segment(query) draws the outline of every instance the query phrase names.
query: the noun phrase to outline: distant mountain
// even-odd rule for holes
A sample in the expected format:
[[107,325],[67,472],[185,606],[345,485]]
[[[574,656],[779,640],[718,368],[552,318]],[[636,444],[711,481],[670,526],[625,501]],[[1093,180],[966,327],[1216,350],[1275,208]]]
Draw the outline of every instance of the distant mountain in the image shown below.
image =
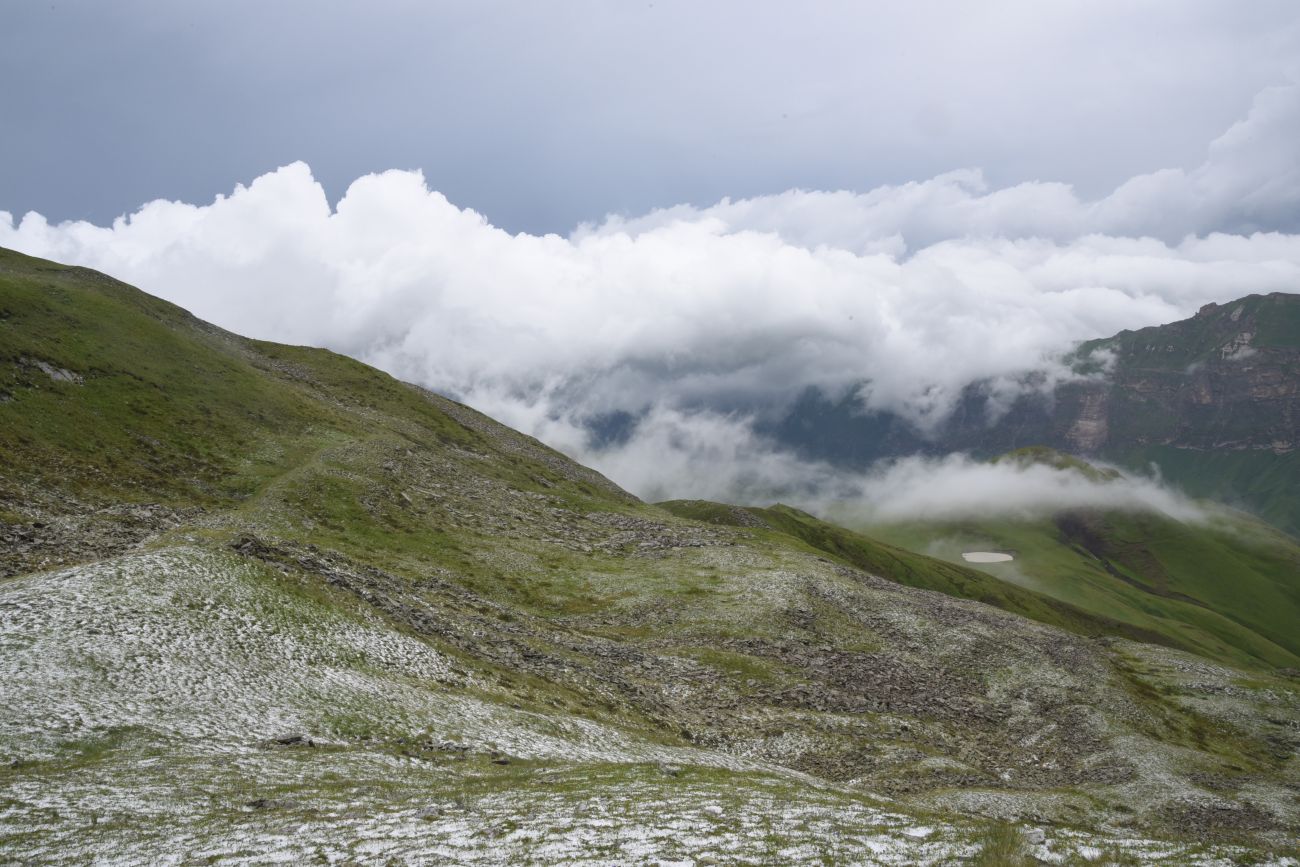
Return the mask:
[[1209,497],[1250,509],[1288,533],[1300,533],[1300,365],[1300,294],[1250,295],[1227,305],[1208,305],[1190,319],[1083,343],[1073,355],[1075,367],[1092,378],[1063,383],[1047,394],[1027,393],[990,423],[991,399],[984,384],[968,386],[953,416],[935,433],[924,437],[904,420],[890,413],[866,412],[851,395],[834,400],[815,390],[808,391],[784,417],[766,426],[765,432],[804,455],[858,468],[884,457],[967,451],[986,458],[1023,446],[1042,445],[1083,456],[1101,458],[1144,473],[1155,464],[1163,476],[1194,495]]
[[949,863],[989,854],[995,843],[1044,861],[1261,862],[1292,854],[1300,825],[1300,680],[1271,658],[1243,655],[1237,665],[1153,643],[1163,637],[967,567],[905,552],[784,508],[751,511],[713,504],[650,506],[553,450],[470,409],[328,351],[242,339],[104,275],[0,250],[0,861],[19,863],[795,863]]

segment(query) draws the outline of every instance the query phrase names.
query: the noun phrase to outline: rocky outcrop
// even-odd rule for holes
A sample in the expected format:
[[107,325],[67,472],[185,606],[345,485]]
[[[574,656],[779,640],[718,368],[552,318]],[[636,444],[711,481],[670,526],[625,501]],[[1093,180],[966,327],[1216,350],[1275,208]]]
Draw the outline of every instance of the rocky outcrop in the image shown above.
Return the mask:
[[1109,434],[1109,390],[1103,385],[1098,385],[1085,390],[1079,402],[1078,412],[1065,437],[1071,451],[1085,454],[1094,453],[1105,444]]
[[1103,384],[1076,387],[1057,403],[1057,412],[1070,422],[1069,435],[1058,445],[1094,454],[1152,444],[1199,450],[1264,450],[1283,455],[1295,449],[1300,412],[1300,295],[1278,294],[1251,296],[1227,305],[1208,305],[1189,320],[1124,333],[1085,345],[1080,352],[1111,351],[1115,365]]
[[1192,493],[1246,506],[1286,530],[1300,533],[1300,512],[1281,491],[1297,482],[1300,466],[1295,459],[1300,421],[1300,294],[1273,293],[1246,297],[1226,305],[1208,304],[1188,320],[1118,334],[1081,345],[1073,357],[1079,377],[1049,387],[1045,375],[1027,374],[1021,396],[1008,407],[995,400],[986,383],[969,384],[945,425],[924,435],[895,414],[865,411],[851,393],[834,400],[810,388],[784,417],[764,427],[764,433],[811,458],[860,469],[881,458],[962,451],[989,458],[1024,446],[1044,445],[1071,453],[1100,458],[1144,472],[1157,462],[1165,478],[1185,486]]

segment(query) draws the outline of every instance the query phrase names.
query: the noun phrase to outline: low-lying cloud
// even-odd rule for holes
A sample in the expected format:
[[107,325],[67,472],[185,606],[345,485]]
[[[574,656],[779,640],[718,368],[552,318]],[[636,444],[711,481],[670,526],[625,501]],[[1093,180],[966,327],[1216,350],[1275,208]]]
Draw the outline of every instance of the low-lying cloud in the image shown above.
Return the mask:
[[1070,468],[1060,468],[1040,463],[980,462],[959,454],[935,459],[916,457],[886,462],[859,480],[861,495],[827,507],[862,524],[908,521],[947,521],[978,517],[1028,519],[1071,509],[1096,509],[1158,512],[1181,521],[1201,521],[1207,516],[1202,508],[1152,479],[1128,476],[1113,478],[1096,477]]
[[[649,412],[629,441],[585,453],[593,466],[652,501],[673,498],[719,500],[756,504],[782,501],[857,527],[911,521],[948,521],[977,518],[1032,519],[1071,509],[1155,511],[1180,521],[1203,521],[1208,517],[1203,507],[1154,479],[1129,474],[1110,476],[1042,463],[1010,460],[982,462],[962,453],[938,457],[913,456],[881,462],[864,472],[851,472],[824,462],[801,459],[755,436],[748,418],[708,412],[687,412],[659,407]],[[576,453],[585,450],[583,432],[547,428],[551,441]]]
[[[509,234],[432,190],[418,171],[391,171],[358,178],[334,208],[304,163],[287,165],[205,206],[156,200],[106,226],[0,213],[0,246],[105,271],[240,333],[280,341],[328,346],[465,401],[597,465],[626,486],[647,496],[744,496],[745,492],[779,488],[800,474],[822,490],[836,489],[835,475],[775,450],[756,437],[746,414],[777,405],[811,384],[833,392],[859,387],[864,407],[894,411],[923,428],[943,418],[967,383],[988,378],[1012,388],[1030,368],[1069,374],[1055,361],[1077,341],[1182,318],[1209,302],[1225,302],[1248,292],[1294,291],[1300,284],[1300,235],[1291,234],[1299,211],[1300,86],[1290,85],[1261,92],[1248,116],[1209,146],[1203,165],[1137,176],[1097,202],[1081,200],[1065,183],[1034,183],[990,191],[972,171],[861,193],[795,191],[698,209],[679,208],[579,227],[570,236]],[[641,417],[629,441],[603,446],[588,434],[590,420],[618,411]]]

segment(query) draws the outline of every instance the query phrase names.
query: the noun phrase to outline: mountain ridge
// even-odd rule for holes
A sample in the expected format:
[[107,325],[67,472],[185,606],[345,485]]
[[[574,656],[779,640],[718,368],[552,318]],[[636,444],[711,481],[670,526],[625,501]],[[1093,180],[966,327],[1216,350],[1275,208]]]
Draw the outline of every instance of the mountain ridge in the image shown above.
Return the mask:
[[922,433],[896,414],[864,410],[853,392],[833,397],[809,388],[779,420],[765,422],[763,433],[802,456],[860,470],[883,458],[965,451],[985,459],[1020,447],[1040,445],[1113,462],[1128,470],[1146,472],[1155,464],[1164,479],[1193,494],[1243,507],[1293,535],[1300,533],[1300,507],[1292,493],[1300,483],[1300,464],[1294,435],[1300,428],[1300,294],[1270,293],[1207,306],[1188,319],[1083,342],[1066,360],[1082,378],[1064,381],[1045,393],[1032,383],[1009,407],[996,407],[986,383],[966,387],[950,417],[933,431]]

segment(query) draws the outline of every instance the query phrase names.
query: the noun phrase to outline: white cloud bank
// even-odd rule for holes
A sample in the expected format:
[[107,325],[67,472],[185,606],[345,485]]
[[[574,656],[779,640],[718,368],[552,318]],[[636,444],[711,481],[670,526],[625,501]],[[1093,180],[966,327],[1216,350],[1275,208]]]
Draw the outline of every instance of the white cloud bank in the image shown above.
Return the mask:
[[1093,478],[1073,469],[1003,461],[996,463],[977,462],[964,455],[950,455],[940,459],[908,458],[885,463],[858,479],[859,493],[829,507],[865,524],[915,520],[951,520],[974,516],[988,517],[1027,518],[1061,509],[1094,508],[1161,512],[1182,521],[1204,521],[1206,513],[1190,501],[1149,479],[1127,476],[1110,479]]
[[[106,227],[0,213],[0,246],[105,271],[237,332],[280,341],[328,346],[469,402],[570,452],[643,495],[733,497],[795,485],[822,472],[758,441],[744,419],[698,408],[769,403],[810,384],[833,389],[871,380],[863,399],[872,407],[894,410],[922,425],[942,417],[965,384],[980,378],[1007,378],[1046,364],[1075,341],[1181,318],[1208,302],[1300,287],[1300,235],[1291,234],[1300,213],[1300,85],[1261,92],[1247,116],[1210,145],[1203,165],[1137,176],[1099,201],[1082,201],[1063,183],[1035,183],[988,191],[975,171],[863,193],[795,191],[698,209],[684,207],[578,228],[570,237],[508,234],[428,188],[420,172],[392,171],[358,178],[333,209],[305,163],[288,165],[204,206],[157,200]],[[588,441],[582,422],[612,409],[647,414],[630,442],[599,450]]]
[[[690,412],[658,407],[649,412],[634,436],[625,443],[589,455],[600,470],[648,499],[707,499],[763,504],[783,500],[853,526],[913,521],[944,521],[971,517],[1026,519],[1064,509],[1089,508],[1160,512],[1181,521],[1199,522],[1210,517],[1199,505],[1155,480],[1127,474],[1109,479],[1043,463],[1008,461],[982,462],[960,453],[937,458],[915,456],[880,462],[866,472],[847,471],[824,462],[804,460],[774,448],[755,435],[746,418],[707,412]],[[582,432],[551,423],[542,427],[542,436],[577,455],[586,447]]]

